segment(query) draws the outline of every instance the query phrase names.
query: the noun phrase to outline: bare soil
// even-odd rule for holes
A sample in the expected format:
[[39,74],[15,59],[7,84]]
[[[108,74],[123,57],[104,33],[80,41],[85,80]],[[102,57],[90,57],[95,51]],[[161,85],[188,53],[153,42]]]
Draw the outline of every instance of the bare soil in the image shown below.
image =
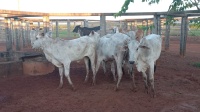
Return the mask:
[[116,92],[114,88],[116,84],[113,80],[109,69],[105,76],[102,69],[102,67],[97,74],[97,84],[94,86],[91,85],[92,81],[91,77],[93,72],[90,72],[90,79],[88,83],[84,84],[84,78],[86,72],[84,62],[72,62],[70,72],[71,78],[76,88],[76,92],[71,90],[66,79],[64,81],[64,87],[61,89],[57,89],[59,82],[59,77],[58,70],[56,70],[52,73],[46,75],[40,76],[14,75],[0,78],[0,112],[200,112],[200,69],[191,65],[195,62],[200,62],[200,39],[197,37],[193,38],[188,36],[187,45],[186,56],[182,58],[179,54],[179,38],[173,37],[170,42],[170,49],[167,51],[162,51],[161,55],[158,61],[157,70],[155,74],[155,88],[156,96],[154,99],[144,92],[144,85],[141,73],[135,70],[137,90],[136,92],[131,91],[131,79],[125,73],[120,84],[120,90]]

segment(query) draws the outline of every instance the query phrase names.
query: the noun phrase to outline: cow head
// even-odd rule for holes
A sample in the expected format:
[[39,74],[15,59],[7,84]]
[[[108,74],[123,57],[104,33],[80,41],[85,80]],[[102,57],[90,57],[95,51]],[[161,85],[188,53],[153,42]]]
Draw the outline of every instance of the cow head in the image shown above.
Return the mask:
[[119,33],[119,30],[117,26],[113,27],[113,33]]
[[135,39],[139,41],[143,38],[144,35],[144,31],[140,29],[136,31]]
[[125,35],[128,35],[132,40],[135,39],[136,39],[136,32],[134,31],[129,31],[125,33],[127,34]]
[[41,29],[39,28],[32,28],[30,32],[30,36],[31,44],[36,40],[36,37],[39,32],[40,34]]
[[137,53],[139,42],[136,40],[131,40],[128,45],[129,53],[129,62],[130,64],[134,64],[134,62],[135,62],[137,58],[137,54],[139,53]]
[[38,35],[37,35],[35,40],[32,44],[32,48],[34,49],[41,48],[43,45],[43,41],[46,41],[51,37],[52,33],[51,31],[47,32],[46,34],[43,32],[38,33]]
[[97,43],[100,37],[100,34],[99,34],[93,30],[92,30],[89,35],[89,37],[91,37],[95,39],[95,43],[96,41]]
[[140,43],[138,47],[138,48],[147,49],[149,49],[149,45],[150,45],[147,39],[146,38],[145,36],[144,39],[143,37],[140,41]]
[[79,28],[80,30],[80,25],[77,25],[72,32],[78,33]]

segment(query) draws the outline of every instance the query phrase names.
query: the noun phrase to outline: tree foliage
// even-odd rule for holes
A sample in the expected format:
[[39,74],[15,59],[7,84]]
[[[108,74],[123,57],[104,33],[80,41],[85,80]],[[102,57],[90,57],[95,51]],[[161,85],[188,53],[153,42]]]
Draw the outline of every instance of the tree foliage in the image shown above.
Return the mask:
[[[195,7],[196,7],[197,10],[200,10],[200,0],[173,0],[169,7],[168,11],[184,11],[190,8]],[[125,0],[124,4],[122,6],[120,11],[113,16],[117,17],[122,15],[120,14],[126,13],[126,12],[128,9],[128,7],[131,2],[134,3],[134,0]],[[150,5],[153,4],[157,4],[162,0],[141,0],[142,2],[146,2]]]
[[[168,12],[183,11],[184,11],[191,8],[196,7],[196,9],[200,11],[200,0],[173,0],[169,7]],[[122,5],[121,10],[117,13],[113,15],[116,17],[121,16],[124,12],[125,14],[128,9],[128,7],[131,2],[134,3],[134,0],[125,0],[124,4]],[[172,16],[167,16],[167,20],[166,24],[175,24],[173,23],[177,20]],[[140,1],[145,2],[149,4],[149,5],[153,4],[157,4],[162,0],[142,0]],[[200,27],[200,18],[194,18],[194,19],[189,22],[191,22],[195,24],[196,26]]]

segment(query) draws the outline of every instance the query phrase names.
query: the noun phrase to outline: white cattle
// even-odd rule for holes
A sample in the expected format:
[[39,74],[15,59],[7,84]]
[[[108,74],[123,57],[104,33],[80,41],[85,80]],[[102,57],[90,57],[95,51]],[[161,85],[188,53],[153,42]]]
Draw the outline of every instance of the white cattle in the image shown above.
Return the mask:
[[[131,56],[130,57],[129,59],[130,63],[134,62],[134,60],[138,71],[143,73],[142,74],[144,79],[145,85],[145,87],[147,91],[148,94],[149,92],[150,88],[153,93],[153,98],[155,94],[154,89],[154,76],[156,61],[160,56],[162,47],[162,39],[160,35],[152,34],[151,34],[147,36],[142,38],[140,42],[136,52],[133,53],[135,54]],[[135,82],[133,77],[133,82],[134,88],[135,90]],[[128,49],[132,49],[136,47],[129,46],[130,48]],[[148,77],[146,73],[146,72],[148,68],[149,69],[148,73]],[[131,55],[131,53],[129,54]]]
[[88,58],[89,58],[91,62],[91,65],[93,73],[93,84],[95,84],[95,78],[96,74],[95,67],[95,57],[96,47],[96,43],[99,37],[99,34],[95,32],[92,31],[89,36],[84,36],[76,39],[70,40],[58,40],[60,39],[55,40],[51,38],[49,38],[48,33],[46,35],[42,34],[37,35],[37,39],[32,43],[32,48],[41,48],[43,51],[47,59],[48,60],[54,64],[55,66],[59,68],[60,80],[59,88],[63,86],[63,71],[64,73],[64,74],[67,78],[70,85],[71,85],[72,89],[75,89],[73,84],[70,78],[70,63],[73,61],[79,60],[84,58],[84,60],[86,64],[87,73],[85,78],[85,82],[87,82],[89,76],[88,75],[88,64],[87,66]]
[[[122,70],[124,74],[125,72],[124,73],[125,65],[126,65],[128,69],[128,73],[132,79],[133,69],[133,64],[130,64],[129,61],[129,57],[128,53],[129,55],[129,50],[126,50],[124,54],[122,65]],[[124,32],[124,34],[128,35],[131,39],[132,40],[136,40],[136,37],[137,31],[127,31],[129,32]],[[115,65],[114,61],[111,61],[111,71],[113,75],[114,81],[116,81],[115,72]],[[104,75],[106,72],[106,62],[104,61],[102,61],[103,71],[104,69]],[[113,30],[117,32],[115,33],[119,33],[118,27],[113,27]],[[104,36],[102,37],[104,38],[106,37],[109,38],[114,34],[108,34]],[[139,42],[137,41],[133,41],[137,43],[133,43],[137,45]]]
[[[127,46],[128,42],[132,39],[130,37],[124,34],[120,33],[115,33],[108,38],[107,35],[104,36],[99,39],[97,46],[97,58],[96,71],[97,73],[101,62],[104,61],[115,61],[117,65],[117,69],[118,79],[117,84],[115,90],[117,90],[122,77],[122,63],[125,52],[127,50]],[[111,70],[111,72],[113,67],[114,69],[114,65],[112,65]],[[115,76],[114,77],[115,79]]]
[[33,28],[30,32],[30,40],[32,45],[32,42],[34,42],[39,31],[40,30],[36,29]]

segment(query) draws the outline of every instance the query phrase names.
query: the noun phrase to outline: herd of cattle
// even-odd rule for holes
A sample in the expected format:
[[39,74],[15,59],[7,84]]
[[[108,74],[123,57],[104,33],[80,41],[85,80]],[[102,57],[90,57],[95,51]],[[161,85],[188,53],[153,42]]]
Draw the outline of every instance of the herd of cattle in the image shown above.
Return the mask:
[[[136,65],[137,70],[142,73],[147,93],[152,93],[153,98],[155,94],[154,89],[154,74],[156,66],[156,61],[160,56],[162,45],[162,39],[160,35],[154,34],[150,34],[146,36],[141,35],[137,35],[138,30],[134,31],[130,31],[121,33],[119,32],[117,27],[115,27],[115,33],[105,35],[100,38],[100,34],[95,31],[91,31],[88,35],[82,36],[78,38],[70,40],[64,40],[56,38],[56,39],[52,38],[52,32],[50,31],[45,34],[41,31],[36,29],[32,29],[30,33],[31,39],[31,44],[33,49],[37,49],[40,48],[44,52],[46,59],[56,66],[59,70],[60,78],[60,82],[59,87],[61,88],[63,85],[63,75],[68,79],[68,81],[74,91],[75,88],[70,78],[70,62],[84,59],[86,67],[86,73],[85,82],[87,82],[89,77],[89,70],[92,69],[93,75],[93,83],[95,86],[96,80],[96,75],[101,64],[105,73],[106,71],[106,64],[111,63],[111,71],[113,75],[114,81],[117,81],[117,84],[114,90],[118,90],[121,79],[123,74],[123,70],[125,67],[128,68],[128,72],[132,78],[132,89],[135,90],[136,88],[134,77],[133,66]],[[115,74],[115,68],[117,68],[117,80]]]

